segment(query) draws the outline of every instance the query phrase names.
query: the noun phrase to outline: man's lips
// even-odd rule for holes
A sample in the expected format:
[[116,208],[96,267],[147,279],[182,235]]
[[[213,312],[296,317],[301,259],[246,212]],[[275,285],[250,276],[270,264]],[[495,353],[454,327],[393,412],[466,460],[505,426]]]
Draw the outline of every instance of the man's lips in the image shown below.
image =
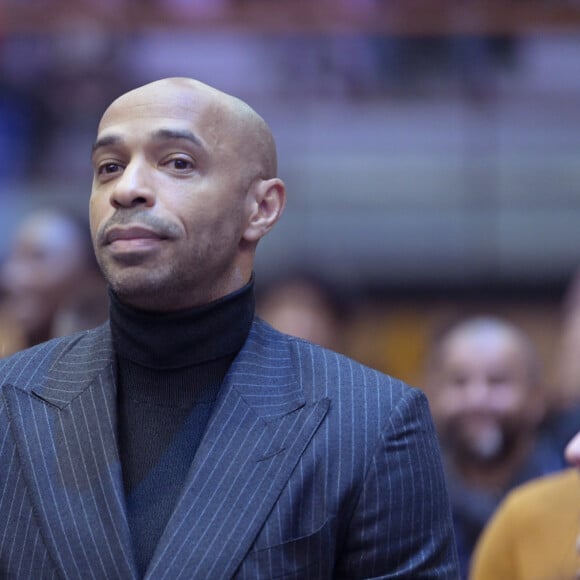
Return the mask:
[[133,226],[129,227],[114,227],[107,231],[104,240],[106,245],[112,244],[113,242],[120,241],[145,240],[163,240],[168,239],[168,236],[150,229],[138,226]]

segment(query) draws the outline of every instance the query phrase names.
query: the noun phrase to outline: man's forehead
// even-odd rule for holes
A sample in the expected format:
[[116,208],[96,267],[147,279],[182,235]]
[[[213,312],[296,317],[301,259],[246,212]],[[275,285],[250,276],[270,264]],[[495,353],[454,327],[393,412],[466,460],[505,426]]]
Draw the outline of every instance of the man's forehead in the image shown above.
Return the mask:
[[451,336],[449,340],[446,344],[447,352],[451,354],[457,353],[462,354],[475,354],[479,353],[494,354],[499,353],[499,354],[516,352],[520,350],[520,345],[517,338],[506,332],[489,332],[479,333],[475,332],[471,333],[458,334],[455,336]]
[[105,112],[100,123],[106,123],[109,118],[148,116],[146,115],[166,116],[170,118],[181,118],[185,120],[202,115],[210,115],[219,112],[224,113],[227,109],[228,96],[205,85],[184,79],[175,80],[172,79],[149,84],[126,93],[115,100]]
[[199,91],[193,86],[176,86],[168,83],[167,88],[163,85],[146,86],[126,94],[114,101],[104,114],[98,126],[97,144],[103,137],[109,135],[123,136],[138,131],[142,138],[148,139],[164,130],[175,132],[189,132],[196,135],[198,140],[209,146],[213,143],[229,141],[233,136],[231,129],[236,125],[227,106],[218,98],[213,98],[204,91]]

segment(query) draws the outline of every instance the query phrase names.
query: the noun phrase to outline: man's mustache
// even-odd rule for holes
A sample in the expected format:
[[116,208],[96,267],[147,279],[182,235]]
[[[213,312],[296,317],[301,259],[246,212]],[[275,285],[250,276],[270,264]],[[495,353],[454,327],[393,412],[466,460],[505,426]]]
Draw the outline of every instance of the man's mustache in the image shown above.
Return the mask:
[[106,236],[111,229],[118,226],[128,226],[143,227],[148,229],[163,238],[177,238],[181,234],[181,230],[176,223],[170,222],[146,212],[140,210],[136,211],[117,211],[98,229],[97,236],[97,241],[98,245],[104,245],[106,242]]

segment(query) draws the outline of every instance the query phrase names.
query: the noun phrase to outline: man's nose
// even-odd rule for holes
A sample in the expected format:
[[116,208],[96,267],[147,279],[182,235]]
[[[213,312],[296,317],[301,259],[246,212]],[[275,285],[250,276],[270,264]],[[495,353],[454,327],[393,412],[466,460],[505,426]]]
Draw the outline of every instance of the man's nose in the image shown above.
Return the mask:
[[489,385],[483,380],[476,379],[470,382],[466,388],[466,398],[469,404],[472,409],[478,409],[485,406],[489,399]]
[[118,208],[129,208],[141,205],[150,206],[154,205],[155,201],[154,191],[151,184],[151,180],[146,161],[138,160],[133,160],[123,170],[122,175],[116,180],[115,185],[111,193],[110,202],[113,207]]

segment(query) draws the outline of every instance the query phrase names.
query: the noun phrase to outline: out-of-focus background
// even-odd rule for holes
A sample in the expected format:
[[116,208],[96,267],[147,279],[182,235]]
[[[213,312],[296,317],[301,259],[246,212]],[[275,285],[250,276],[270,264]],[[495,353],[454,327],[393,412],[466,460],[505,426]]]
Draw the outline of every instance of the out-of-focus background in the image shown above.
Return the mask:
[[571,281],[580,262],[580,3],[576,0],[519,0],[454,2],[411,0],[1,0],[0,19],[0,261],[6,260],[19,224],[32,209],[63,205],[85,214],[91,186],[89,153],[100,115],[111,100],[124,91],[156,78],[175,75],[194,77],[249,101],[271,125],[279,146],[280,174],[288,186],[288,204],[282,222],[260,246],[256,270],[259,290],[294,272],[315,274],[331,292],[342,325],[333,334],[346,354],[419,385],[431,335],[461,315],[479,312],[500,314],[522,326],[538,344],[545,367],[549,393],[555,405],[580,395],[580,385],[561,377],[563,318],[572,302]]

